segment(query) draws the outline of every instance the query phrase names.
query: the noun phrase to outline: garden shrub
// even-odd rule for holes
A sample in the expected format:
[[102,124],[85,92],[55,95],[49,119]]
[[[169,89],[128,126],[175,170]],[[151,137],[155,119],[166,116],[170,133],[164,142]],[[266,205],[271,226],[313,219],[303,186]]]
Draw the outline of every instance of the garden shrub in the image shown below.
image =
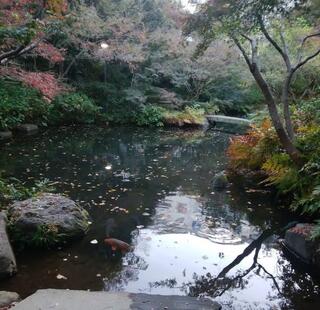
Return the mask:
[[[293,198],[291,208],[300,212],[310,214],[317,218],[320,216],[320,114],[320,100],[317,98],[311,100],[302,102],[294,107],[294,112],[293,116],[296,133],[296,145],[303,155],[304,164],[298,167],[281,148],[273,128],[269,120],[265,120],[251,129],[247,135],[233,138],[228,149],[228,155],[230,159],[230,168],[235,169],[242,168],[263,170],[268,175],[264,183],[275,186],[281,194],[290,194]],[[320,236],[320,226],[314,231],[314,237]]]
[[137,125],[142,126],[163,126],[163,116],[164,110],[163,108],[152,105],[147,105],[142,108],[136,115],[136,121]]
[[276,134],[269,119],[265,119],[258,125],[253,125],[249,131],[247,135],[237,136],[231,139],[231,143],[228,149],[228,154],[230,161],[230,166],[234,168],[261,169],[264,163],[275,153],[279,152],[280,146]]
[[175,124],[179,125],[182,124],[199,125],[203,125],[205,122],[205,110],[201,108],[197,107],[186,106],[184,110],[180,111],[176,111],[168,110],[165,111],[163,117],[164,119],[164,123],[171,124],[169,125]]
[[28,88],[19,82],[11,80],[0,79],[0,130],[6,130],[11,129],[25,122],[31,122],[39,124],[46,122],[47,111],[48,109],[48,103],[43,100],[39,92],[34,89]]
[[49,123],[56,125],[63,124],[90,124],[94,123],[100,111],[100,108],[96,106],[90,98],[83,94],[79,93],[73,93],[71,94],[61,95],[55,98],[51,104],[49,109],[49,113],[48,118]]

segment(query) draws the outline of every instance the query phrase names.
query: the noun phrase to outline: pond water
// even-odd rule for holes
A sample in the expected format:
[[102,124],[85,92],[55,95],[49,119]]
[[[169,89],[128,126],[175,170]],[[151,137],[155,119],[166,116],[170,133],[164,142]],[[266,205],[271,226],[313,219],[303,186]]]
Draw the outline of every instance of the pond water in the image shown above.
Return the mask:
[[[256,190],[237,182],[224,192],[214,192],[210,182],[213,176],[224,169],[226,164],[226,151],[231,135],[223,132],[178,131],[160,129],[104,128],[62,128],[48,131],[36,137],[29,137],[1,146],[0,168],[6,175],[13,176],[30,184],[39,179],[46,178],[55,183],[56,191],[65,193],[87,208],[92,218],[92,224],[86,238],[52,251],[25,251],[17,255],[19,271],[15,277],[0,283],[0,290],[13,290],[25,297],[40,288],[61,288],[95,290],[119,290],[152,294],[206,296],[214,298],[227,309],[320,309],[319,280],[303,267],[289,261],[284,255],[276,240],[279,236],[269,233],[253,250],[232,263],[245,249],[267,229],[275,231],[284,226],[291,220],[288,215],[275,209],[276,199],[273,194],[263,190]],[[119,255],[112,256],[102,243],[107,234],[132,244],[134,250],[123,256]],[[57,279],[58,274],[64,275],[67,279]],[[97,244],[89,243],[96,238]]]

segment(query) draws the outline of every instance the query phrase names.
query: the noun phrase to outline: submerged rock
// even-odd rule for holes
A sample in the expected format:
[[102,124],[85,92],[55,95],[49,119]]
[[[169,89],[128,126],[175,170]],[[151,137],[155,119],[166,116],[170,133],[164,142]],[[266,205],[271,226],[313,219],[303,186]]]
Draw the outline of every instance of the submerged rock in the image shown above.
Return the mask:
[[11,131],[0,131],[0,142],[3,141],[7,141],[11,139],[13,135]]
[[16,292],[0,291],[0,307],[3,307],[8,306],[15,302],[17,302],[21,299],[20,298],[19,294],[15,293]]
[[0,211],[0,279],[1,279],[12,276],[16,273],[17,269],[15,258],[7,235],[6,228],[6,217],[4,213]]
[[19,125],[16,129],[16,131],[20,132],[24,134],[30,135],[34,134],[38,132],[38,126],[34,124],[23,124]]
[[[23,201],[15,202],[9,209],[9,216],[11,228],[13,232],[19,232],[23,234],[21,237],[27,242],[31,240],[37,241],[34,236],[44,234],[44,238],[49,237],[56,240],[50,240],[53,241],[61,241],[81,236],[85,234],[89,226],[89,216],[87,211],[76,204],[72,199],[57,194],[44,193],[36,197]],[[47,232],[49,236],[45,236]]]
[[320,241],[311,239],[312,232],[315,227],[315,224],[303,224],[301,223],[290,229],[286,231],[285,236],[284,244],[287,249],[298,258],[307,264],[311,264],[315,265],[320,269]]
[[216,174],[212,180],[212,185],[214,189],[218,190],[222,190],[226,189],[229,184],[229,183],[226,172],[225,171],[219,172],[221,173]]

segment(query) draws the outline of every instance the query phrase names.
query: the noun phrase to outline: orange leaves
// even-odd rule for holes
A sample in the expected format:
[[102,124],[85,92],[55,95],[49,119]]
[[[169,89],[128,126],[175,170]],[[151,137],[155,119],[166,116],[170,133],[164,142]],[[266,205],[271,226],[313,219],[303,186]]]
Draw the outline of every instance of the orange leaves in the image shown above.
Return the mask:
[[62,62],[64,61],[64,57],[61,50],[55,47],[51,44],[45,43],[46,42],[41,42],[35,49],[35,50],[37,54],[45,59],[49,60],[53,64]]
[[44,99],[51,103],[54,97],[66,90],[66,89],[52,73],[36,72],[28,72],[16,67],[0,67],[0,75],[5,76],[9,76],[17,80],[22,82],[28,86],[36,89],[43,95]]
[[51,13],[55,15],[57,17],[62,17],[67,11],[68,5],[66,0],[51,0],[47,1],[47,10]]
[[274,150],[277,146],[277,139],[271,122],[269,119],[265,119],[261,124],[252,126],[252,128],[247,135],[232,138],[227,153],[232,167],[236,168],[240,167],[245,168],[259,168],[263,163],[271,150]]
[[58,81],[53,74],[49,73],[37,72],[26,72],[26,74],[21,80],[27,85],[33,88],[37,89],[43,94],[44,98],[50,101],[62,91],[62,87],[60,86]]

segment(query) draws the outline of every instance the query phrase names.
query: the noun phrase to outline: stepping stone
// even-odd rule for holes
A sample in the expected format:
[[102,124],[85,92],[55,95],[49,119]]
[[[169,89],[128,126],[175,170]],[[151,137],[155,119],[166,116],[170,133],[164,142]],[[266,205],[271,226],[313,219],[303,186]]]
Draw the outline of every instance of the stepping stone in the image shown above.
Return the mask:
[[150,310],[162,310],[166,309],[175,310],[220,310],[221,306],[216,302],[206,299],[198,299],[193,297],[181,296],[168,296],[141,294],[135,294],[120,292],[94,292],[74,290],[60,290],[49,289],[38,291],[21,302],[13,309],[18,310],[55,310],[86,310],[90,309],[95,310]]

